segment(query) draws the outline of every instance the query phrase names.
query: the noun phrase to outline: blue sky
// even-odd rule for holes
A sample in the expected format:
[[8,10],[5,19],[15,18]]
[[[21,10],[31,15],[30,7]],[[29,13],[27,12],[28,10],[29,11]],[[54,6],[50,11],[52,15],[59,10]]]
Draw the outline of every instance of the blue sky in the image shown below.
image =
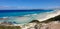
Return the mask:
[[0,0],[0,9],[44,9],[53,8],[60,7],[60,0]]

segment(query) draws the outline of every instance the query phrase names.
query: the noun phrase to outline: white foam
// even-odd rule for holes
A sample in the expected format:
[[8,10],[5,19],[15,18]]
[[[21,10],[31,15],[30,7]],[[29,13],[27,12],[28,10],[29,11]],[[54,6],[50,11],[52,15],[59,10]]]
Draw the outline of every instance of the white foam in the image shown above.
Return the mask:
[[[45,14],[39,15],[37,16],[37,20],[39,20],[39,21],[43,21],[48,19],[60,15],[60,10],[56,10],[52,12],[49,12],[49,13],[44,13]],[[43,16],[43,17],[39,17],[39,16]],[[39,18],[38,17],[39,17]]]
[[26,23],[31,21],[32,20],[36,20],[43,21],[56,16],[59,15],[60,15],[59,11],[60,13],[60,10],[53,10],[55,11],[48,12],[37,14],[29,14],[22,17],[16,17],[12,18],[15,19],[11,21],[16,21],[18,23]]

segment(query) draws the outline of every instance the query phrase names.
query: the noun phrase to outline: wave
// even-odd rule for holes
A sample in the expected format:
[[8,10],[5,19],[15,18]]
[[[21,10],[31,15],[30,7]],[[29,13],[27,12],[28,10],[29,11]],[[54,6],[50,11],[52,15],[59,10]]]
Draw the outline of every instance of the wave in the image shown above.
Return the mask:
[[17,23],[22,24],[27,23],[33,20],[36,20],[43,21],[56,16],[59,15],[60,15],[59,11],[60,13],[60,10],[55,10],[53,11],[40,13],[29,14],[22,16],[16,16],[4,17],[2,18],[6,18],[9,19],[4,21],[15,23],[19,24]]
[[[48,12],[41,15],[41,16],[44,16],[41,18],[39,17],[40,15],[38,15],[37,20],[39,20],[39,21],[44,21],[50,18],[53,18],[53,17],[60,15],[60,10],[55,10],[51,12]],[[39,17],[39,18],[38,17]]]

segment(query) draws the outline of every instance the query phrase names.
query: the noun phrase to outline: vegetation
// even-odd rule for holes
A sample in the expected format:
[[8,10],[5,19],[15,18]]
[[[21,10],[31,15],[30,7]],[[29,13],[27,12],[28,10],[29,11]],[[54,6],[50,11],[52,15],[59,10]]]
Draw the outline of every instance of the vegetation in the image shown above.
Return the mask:
[[50,18],[46,20],[41,22],[37,20],[34,20],[29,23],[34,23],[32,22],[40,23],[48,23],[52,21],[60,21],[60,15],[56,16],[52,18]]
[[32,23],[35,22],[36,23],[40,23],[40,21],[36,20],[34,20],[28,23]]
[[[60,21],[60,15],[57,16],[52,18],[51,18],[47,20],[41,22],[37,20],[34,20],[28,23],[33,23],[34,22],[38,24],[39,23],[48,23],[52,21]],[[0,29],[21,29],[21,27],[19,26],[0,26]]]
[[21,27],[19,26],[0,26],[0,29],[21,29]]
[[59,16],[55,16],[54,18],[47,19],[49,20],[42,21],[42,24],[43,22],[48,23],[52,21],[60,21],[60,15],[57,15]]

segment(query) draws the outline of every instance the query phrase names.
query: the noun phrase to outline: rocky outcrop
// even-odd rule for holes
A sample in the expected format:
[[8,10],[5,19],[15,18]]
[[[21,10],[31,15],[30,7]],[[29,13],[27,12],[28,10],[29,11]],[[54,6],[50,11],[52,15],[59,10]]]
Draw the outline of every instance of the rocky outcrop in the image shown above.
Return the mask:
[[34,23],[32,22],[39,23],[41,22],[37,20],[33,20],[30,22],[28,23]]

